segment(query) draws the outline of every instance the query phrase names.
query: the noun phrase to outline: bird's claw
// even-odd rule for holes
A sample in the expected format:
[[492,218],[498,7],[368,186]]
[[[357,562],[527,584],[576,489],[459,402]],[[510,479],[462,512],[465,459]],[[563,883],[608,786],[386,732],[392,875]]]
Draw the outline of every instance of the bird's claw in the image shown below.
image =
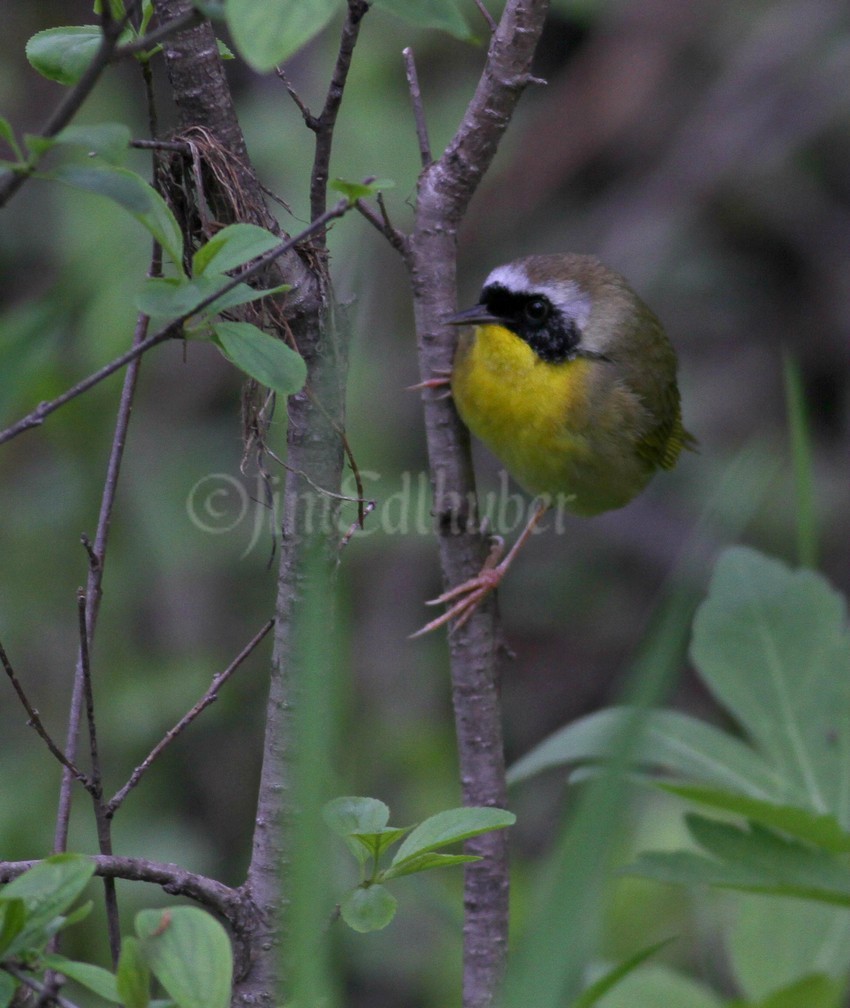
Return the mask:
[[410,639],[416,639],[448,623],[452,623],[451,632],[455,632],[466,624],[485,597],[499,586],[507,568],[499,563],[503,550],[503,540],[499,537],[494,537],[494,541],[487,559],[478,575],[448,590],[437,597],[427,601],[425,605],[437,605],[454,602],[444,613],[410,635]]

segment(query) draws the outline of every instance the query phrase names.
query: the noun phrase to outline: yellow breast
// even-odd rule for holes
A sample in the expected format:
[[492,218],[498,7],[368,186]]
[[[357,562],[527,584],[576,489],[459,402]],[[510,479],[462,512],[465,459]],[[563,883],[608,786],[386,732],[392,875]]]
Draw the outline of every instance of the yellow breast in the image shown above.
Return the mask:
[[570,489],[564,486],[564,461],[567,457],[577,463],[588,456],[592,448],[587,433],[589,410],[589,372],[595,362],[582,358],[555,364],[542,361],[523,340],[500,325],[483,325],[462,336],[455,360],[452,379],[453,395],[460,415],[472,432],[491,448],[519,483],[532,493],[556,493]]
[[645,485],[658,464],[639,448],[651,418],[640,397],[619,380],[616,368],[608,361],[582,357],[556,363],[543,361],[523,340],[499,324],[478,325],[461,337],[453,368],[452,391],[459,413],[470,430],[489,447],[521,486],[533,494],[545,494],[579,514],[590,515],[626,505]]

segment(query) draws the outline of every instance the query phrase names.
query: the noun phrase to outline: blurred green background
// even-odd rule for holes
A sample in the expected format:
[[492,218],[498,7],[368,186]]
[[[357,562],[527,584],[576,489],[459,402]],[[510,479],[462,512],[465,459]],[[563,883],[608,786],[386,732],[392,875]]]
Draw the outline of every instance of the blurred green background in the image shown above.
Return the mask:
[[[460,305],[471,304],[491,267],[530,252],[573,250],[595,253],[627,277],[663,320],[679,353],[684,417],[701,446],[624,510],[590,520],[569,517],[530,543],[499,594],[507,647],[503,688],[508,757],[514,760],[559,725],[615,700],[681,555],[695,556],[677,590],[702,590],[719,548],[741,540],[795,562],[795,504],[782,377],[783,350],[799,361],[810,415],[823,571],[845,593],[850,583],[848,369],[850,317],[850,23],[833,0],[694,4],[687,0],[554,3],[535,69],[549,84],[529,89],[460,234]],[[240,474],[240,376],[209,345],[161,346],[144,361],[113,526],[94,660],[108,790],[114,790],[166,729],[187,709],[273,612],[275,588],[274,520],[255,477]],[[422,604],[440,589],[429,513],[420,402],[403,387],[418,380],[409,292],[401,262],[364,220],[349,215],[332,230],[332,274],[352,332],[348,438],[377,510],[344,550],[339,580],[350,677],[338,684],[345,742],[338,757],[339,792],[379,796],[393,808],[393,823],[409,823],[459,802],[444,638],[406,639],[428,616]],[[0,428],[109,360],[128,346],[150,243],[136,222],[99,199],[32,180],[0,215]],[[87,576],[80,533],[93,535],[120,386],[118,374],[0,450],[0,639],[51,732],[62,739],[76,649],[75,589]],[[213,707],[170,749],[116,819],[116,852],[178,862],[237,884],[243,877],[253,821],[269,650],[267,642],[236,675]],[[365,20],[337,130],[331,175],[395,179],[386,203],[397,227],[409,224],[419,159],[400,50],[413,45],[434,149],[447,143],[476,82],[484,50],[374,11]],[[406,880],[397,921],[381,935],[344,937],[349,1003],[434,1007],[456,1000],[460,873]],[[723,903],[631,880],[612,894],[607,952],[618,955],[673,932],[684,936],[664,957],[724,991],[730,983],[716,930]],[[250,150],[264,183],[292,207],[280,222],[293,233],[305,222],[313,141],[279,79],[257,77],[234,60],[227,67]],[[40,857],[51,845],[59,773],[26,722],[8,684],[0,683],[0,859]],[[36,131],[63,91],[35,74],[24,58],[25,39],[43,27],[92,21],[88,2],[5,5],[0,51],[0,111],[20,134]],[[564,796],[561,776],[526,784],[512,797],[521,822],[514,832],[517,920],[523,920],[524,883],[557,828]],[[110,69],[77,121],[123,120],[144,137],[142,78],[133,65]],[[286,67],[307,106],[320,107],[334,60],[338,22]],[[640,841],[662,847],[679,840],[678,805],[642,795],[632,814]],[[719,717],[684,663],[670,703],[709,718]],[[94,830],[79,798],[71,845],[93,850]],[[496,461],[475,449],[482,493],[500,486]],[[121,886],[125,908],[159,902],[162,894]],[[158,65],[159,114],[166,126],[174,117]],[[147,158],[135,152],[128,163],[146,175]],[[484,31],[471,1],[466,12],[479,35]],[[274,436],[284,445],[280,407]]]

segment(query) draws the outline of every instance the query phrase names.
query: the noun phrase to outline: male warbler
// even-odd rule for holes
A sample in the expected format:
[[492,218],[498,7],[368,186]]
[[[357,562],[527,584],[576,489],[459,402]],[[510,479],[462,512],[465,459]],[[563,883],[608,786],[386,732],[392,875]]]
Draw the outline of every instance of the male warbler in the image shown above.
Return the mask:
[[626,505],[644,488],[657,468],[672,469],[683,447],[694,448],[696,442],[682,425],[676,354],[658,319],[621,276],[587,254],[552,254],[526,257],[494,269],[486,279],[478,304],[447,319],[447,323],[465,327],[458,342],[451,377],[436,377],[416,387],[435,387],[448,382],[459,414],[471,431],[488,446],[522,487],[541,498],[521,536],[503,560],[500,543],[477,576],[447,591],[429,604],[453,602],[446,612],[412,636],[417,636],[450,621],[462,626],[485,595],[493,590],[547,508],[555,502],[580,515],[590,516]]

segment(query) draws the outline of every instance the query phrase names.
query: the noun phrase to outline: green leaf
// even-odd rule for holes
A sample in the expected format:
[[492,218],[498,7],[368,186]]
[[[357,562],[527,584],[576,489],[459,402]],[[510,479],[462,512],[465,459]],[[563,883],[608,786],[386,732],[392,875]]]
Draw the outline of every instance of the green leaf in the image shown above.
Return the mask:
[[28,149],[33,153],[38,155],[55,146],[67,146],[80,147],[101,157],[109,163],[114,164],[121,161],[129,148],[131,133],[128,127],[123,123],[108,122],[88,125],[72,125],[67,127],[54,137],[44,137],[36,135],[28,135],[25,139]]
[[354,833],[369,833],[381,831],[388,823],[390,811],[387,805],[379,800],[367,797],[343,796],[327,802],[322,809],[322,815],[327,826],[338,835],[344,837]]
[[218,53],[221,59],[226,60],[230,60],[235,59],[235,55],[232,51],[222,40],[217,38],[216,41]]
[[382,872],[380,877],[385,881],[395,878],[431,869],[445,867],[482,860],[481,856],[471,855],[450,855],[431,852],[427,852],[404,859],[401,863]]
[[749,830],[691,814],[685,818],[690,831],[699,844],[711,854],[711,858],[688,851],[646,852],[624,871],[663,881],[689,885],[710,885],[768,894],[792,896],[818,900],[842,906],[850,906],[850,870],[843,860],[829,853],[783,837],[754,823]]
[[49,953],[43,956],[42,960],[45,966],[58,972],[82,985],[104,999],[113,1003],[120,1004],[121,1000],[116,983],[116,977],[109,971],[96,965],[70,960],[61,955]]
[[226,0],[225,8],[229,27],[236,48],[250,66],[259,72],[268,72],[294,54],[322,30],[337,10],[343,7],[341,0],[310,0],[309,4],[301,0],[264,0],[263,4],[252,0]]
[[846,978],[850,964],[850,915],[845,908],[814,901],[742,893],[737,896],[734,919],[725,940],[736,988],[755,1003],[778,989],[783,988],[813,970],[838,978]]
[[358,932],[364,933],[382,929],[391,922],[396,912],[397,902],[390,892],[383,885],[375,884],[365,888],[359,887],[347,895],[340,905],[341,917],[349,927]]
[[458,0],[374,0],[376,6],[384,9],[418,27],[442,30],[464,41],[471,41],[475,38],[462,12]]
[[377,179],[368,183],[351,182],[337,177],[329,183],[329,188],[343,194],[352,206],[360,199],[369,197],[377,193],[395,187],[395,182],[390,179]]
[[225,356],[239,368],[265,386],[285,396],[294,394],[302,388],[306,379],[306,365],[302,357],[281,341],[270,336],[249,323],[235,322],[218,322],[211,327],[215,335],[215,339]]
[[190,906],[181,906],[165,910],[145,910],[136,915],[135,924],[144,957],[154,975],[179,1008],[228,1008],[230,1003],[232,974],[232,952],[229,939],[222,925],[206,911]]
[[501,809],[489,807],[461,807],[442,812],[428,818],[413,829],[394,856],[392,863],[393,868],[400,866],[408,859],[450,844],[462,841],[482,833],[512,825],[516,819],[514,814]]
[[132,936],[126,936],[122,942],[116,977],[117,989],[125,1008],[147,1008],[150,1000],[150,972],[142,952],[140,941]]
[[582,992],[571,1008],[590,1008],[598,1003],[603,996],[613,989],[647,960],[662,948],[669,944],[673,940],[668,938],[655,943],[639,951],[609,970]]
[[23,900],[19,898],[8,898],[4,896],[0,901],[0,958],[16,936],[21,932],[25,924],[26,912]]
[[819,815],[807,809],[763,801],[738,794],[703,787],[661,783],[660,787],[688,800],[740,815],[761,824],[779,829],[793,836],[835,853],[850,852],[850,834],[843,830],[833,815]]
[[761,1002],[757,1008],[840,1008],[845,1003],[843,985],[836,981],[821,974],[810,974],[773,993]]
[[0,1008],[9,1008],[16,991],[19,986],[18,982],[11,977],[8,973],[0,970]]
[[706,601],[699,607],[694,624],[691,655],[711,692],[744,728],[768,763],[789,781],[796,794],[779,798],[798,805],[797,794],[805,795],[805,803],[816,812],[837,814],[842,826],[850,829],[850,774],[847,767],[850,750],[850,645],[845,600],[820,576],[808,570],[791,571],[782,563],[740,546],[724,552],[718,560]]
[[193,273],[195,277],[206,272],[220,274],[224,274],[246,264],[281,244],[281,239],[262,227],[246,223],[237,223],[225,227],[196,251],[193,257]]
[[377,861],[386,849],[400,839],[408,832],[408,828],[393,828],[387,827],[379,831],[371,833],[353,833],[349,837],[363,847],[369,857]]
[[616,986],[605,995],[602,1008],[724,1008],[728,1004],[704,986],[675,972],[671,969],[659,964],[646,964],[630,973]]
[[19,161],[24,160],[23,153],[16,140],[12,127],[8,120],[0,115],[0,139],[4,139],[10,147]]
[[[198,306],[232,281],[230,277],[215,274],[201,276],[191,280],[180,278],[147,278],[136,300],[136,304],[142,312],[158,319],[174,319],[192,314]],[[257,289],[241,282],[203,309],[203,317],[208,318],[228,308],[265,297],[287,289],[286,285],[270,289]]]
[[94,864],[88,857],[72,854],[59,854],[47,858],[5,886],[0,897],[4,901],[19,899],[23,902],[27,914],[25,926],[11,942],[7,950],[7,956],[26,948],[30,942],[41,943],[51,926],[65,912],[84,889],[94,873]]
[[183,238],[178,224],[164,200],[142,177],[125,168],[101,166],[86,166],[70,164],[61,166],[47,175],[73,187],[109,198],[120,205],[139,221],[161,245],[171,258],[175,266],[182,271]]
[[[644,728],[632,757],[633,764],[669,771],[686,779],[738,791],[756,798],[779,800],[790,796],[781,775],[747,745],[709,724],[676,711],[654,710],[642,715]],[[512,785],[547,769],[609,759],[628,720],[634,714],[628,708],[620,707],[600,711],[579,719],[556,731],[510,768],[508,779]],[[793,797],[804,798],[799,792]]]
[[75,85],[83,75],[100,47],[103,35],[99,25],[82,25],[50,28],[37,33],[28,40],[25,49],[26,57],[35,70],[45,77],[64,85]]

